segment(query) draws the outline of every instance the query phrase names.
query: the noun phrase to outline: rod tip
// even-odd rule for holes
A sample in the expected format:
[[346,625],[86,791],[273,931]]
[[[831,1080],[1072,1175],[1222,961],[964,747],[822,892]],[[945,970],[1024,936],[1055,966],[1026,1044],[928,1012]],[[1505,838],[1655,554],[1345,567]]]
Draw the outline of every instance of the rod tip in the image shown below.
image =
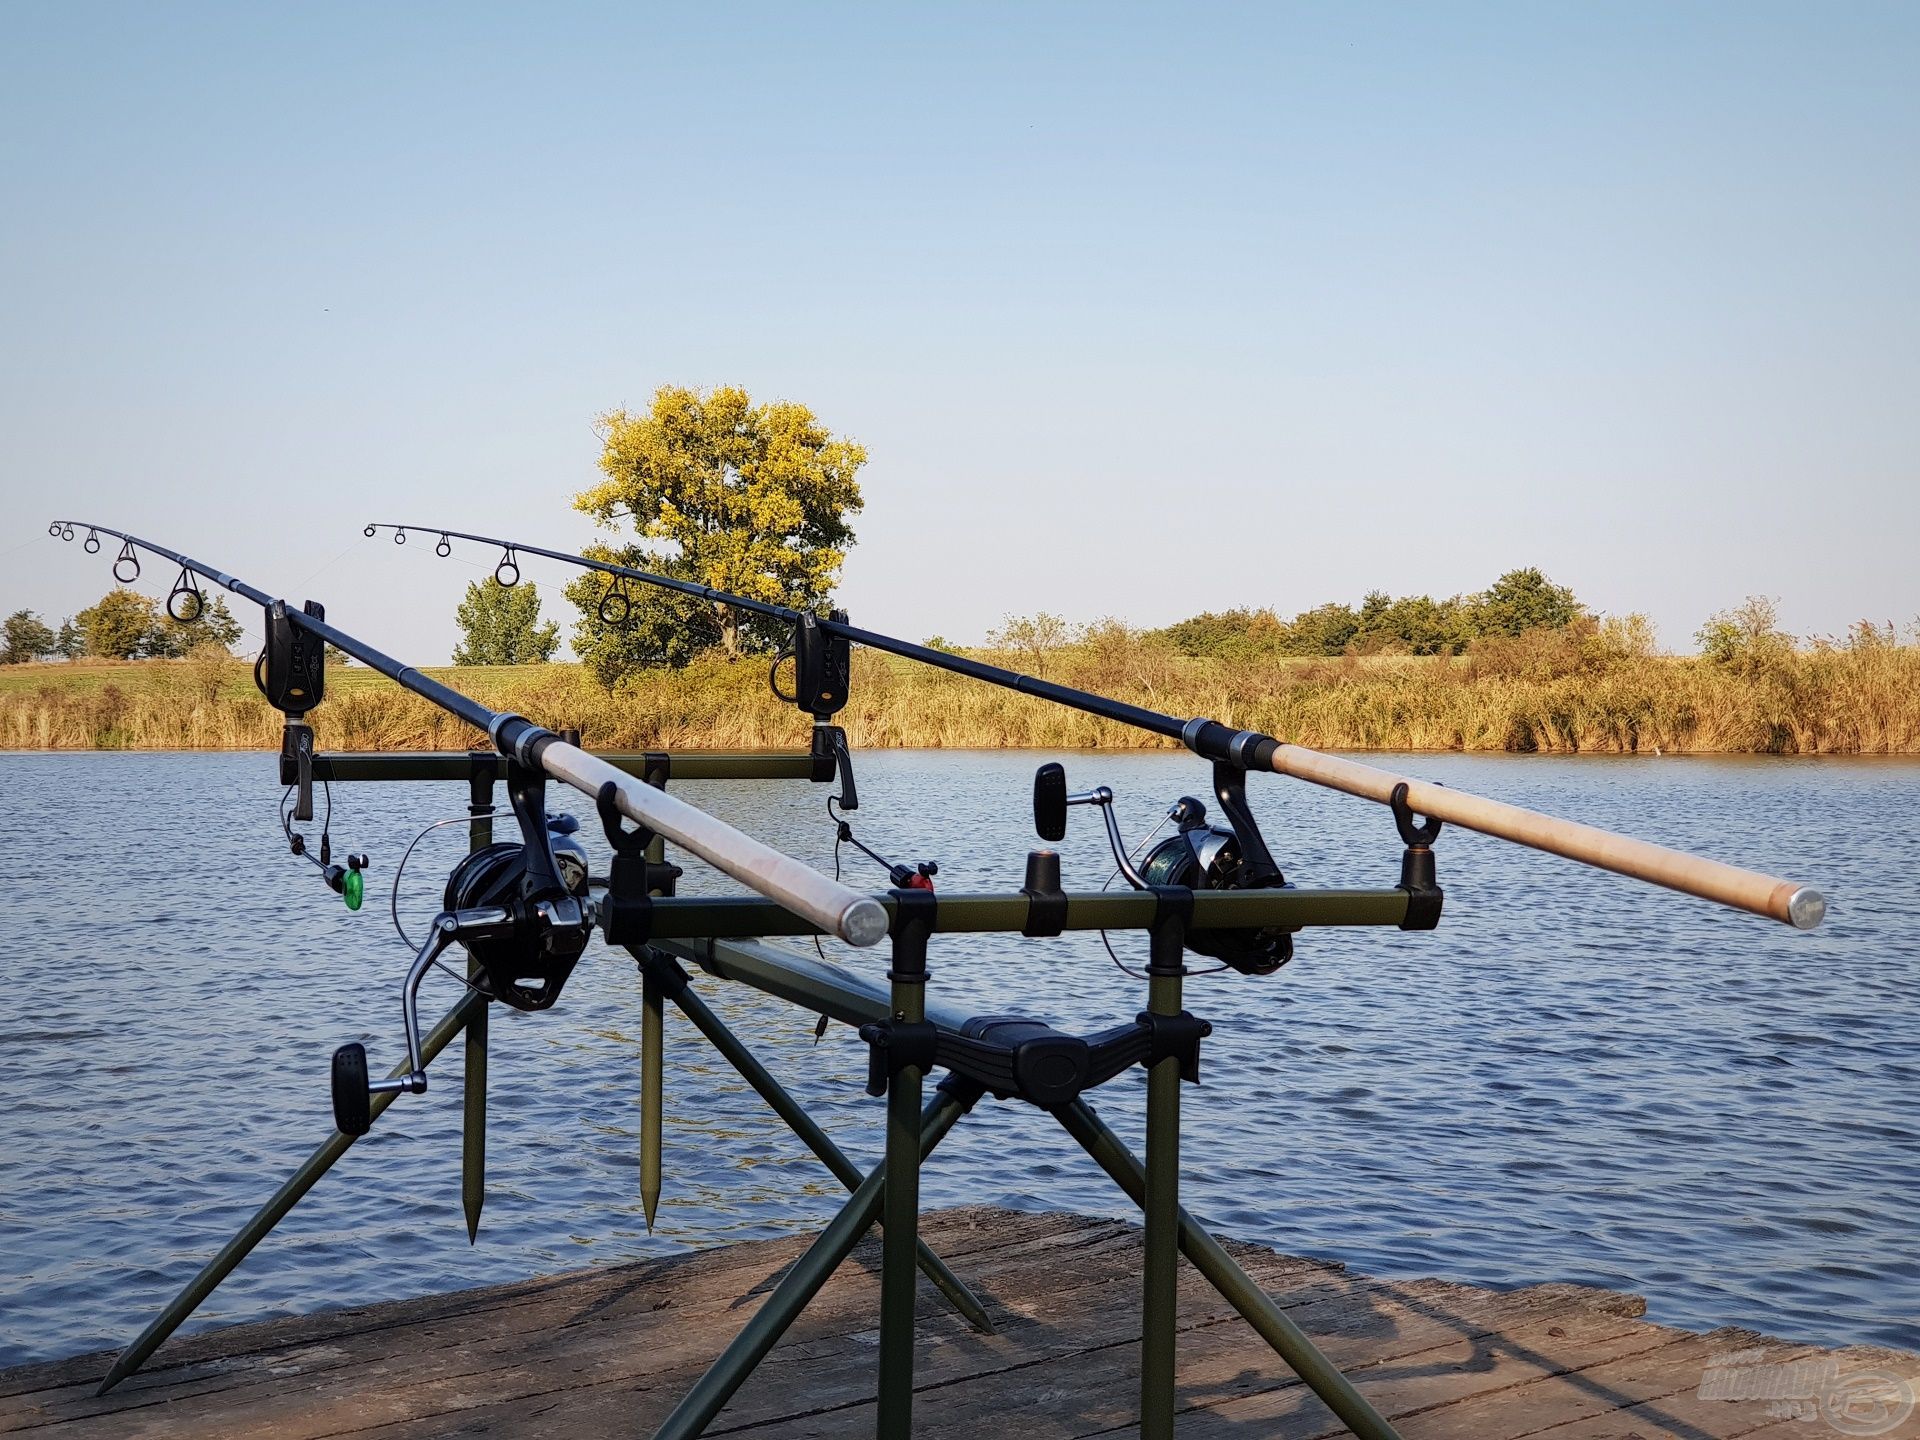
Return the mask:
[[1801,887],[1790,896],[1788,902],[1788,919],[1795,929],[1812,930],[1821,923],[1826,913],[1826,901],[1820,892],[1810,887]]

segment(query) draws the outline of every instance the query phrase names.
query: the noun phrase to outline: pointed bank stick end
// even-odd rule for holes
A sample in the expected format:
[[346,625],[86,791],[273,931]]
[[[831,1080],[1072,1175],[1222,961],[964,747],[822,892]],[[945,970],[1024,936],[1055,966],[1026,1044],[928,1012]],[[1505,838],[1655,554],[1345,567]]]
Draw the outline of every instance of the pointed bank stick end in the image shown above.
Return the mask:
[[121,1382],[133,1367],[125,1365],[125,1357],[123,1353],[114,1363],[95,1391],[95,1399],[104,1396]]
[[655,1227],[655,1219],[659,1196],[657,1191],[651,1194],[643,1194],[643,1207],[646,1226],[650,1235],[654,1233]]

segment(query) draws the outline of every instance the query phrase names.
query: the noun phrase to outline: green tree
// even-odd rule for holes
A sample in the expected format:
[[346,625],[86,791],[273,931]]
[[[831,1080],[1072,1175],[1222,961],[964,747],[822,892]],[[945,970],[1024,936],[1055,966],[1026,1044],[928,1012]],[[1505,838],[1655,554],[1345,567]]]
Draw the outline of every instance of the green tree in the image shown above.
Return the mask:
[[1359,616],[1352,606],[1342,603],[1328,603],[1300,613],[1287,623],[1287,653],[1315,656],[1337,656],[1343,654],[1359,632]]
[[174,659],[183,657],[198,648],[211,644],[229,651],[242,638],[242,627],[227,607],[223,596],[215,594],[206,597],[204,606],[197,618],[184,622],[175,620],[162,607],[157,611],[154,624],[140,653],[151,658]]
[[1355,619],[1355,632],[1349,643],[1357,650],[1368,653],[1392,653],[1422,655],[1452,655],[1464,648],[1470,631],[1463,612],[1463,603],[1457,598],[1438,601],[1427,595],[1392,597],[1379,590],[1367,594]]
[[123,587],[108,591],[95,605],[78,613],[73,619],[85,637],[87,654],[104,659],[130,659],[147,653],[148,643],[159,621],[159,607],[153,599]]
[[1283,653],[1289,648],[1291,636],[1270,608],[1253,609],[1237,608],[1221,612],[1205,612],[1176,623],[1156,633],[1156,637],[1170,644],[1176,652],[1187,656],[1244,660],[1263,654]]
[[11,664],[32,661],[56,652],[57,639],[53,631],[31,610],[23,609],[8,616],[0,633],[0,663]]
[[1562,629],[1587,612],[1569,588],[1553,584],[1538,568],[1529,567],[1506,572],[1487,590],[1470,602],[1472,630],[1479,636],[1518,635],[1533,629]]
[[464,666],[514,665],[549,661],[559,644],[557,623],[539,624],[541,604],[535,585],[529,582],[506,586],[491,576],[478,583],[470,583],[455,616],[464,638],[453,654],[453,664]]
[[[705,392],[669,385],[658,390],[644,415],[617,410],[601,418],[603,482],[575,497],[575,505],[610,529],[630,522],[641,543],[592,549],[595,556],[792,608],[820,610],[830,598],[853,534],[847,517],[863,508],[856,474],[868,457],[862,445],[832,435],[805,406],[791,402],[755,403],[744,389],[728,386]],[[575,633],[575,650],[604,684],[641,665],[681,665],[716,643],[731,657],[786,644],[789,627],[721,605],[651,587],[623,587],[630,598],[623,606],[606,575],[585,574],[566,593],[583,612]]]
[[86,640],[84,632],[72,617],[67,617],[62,622],[56,638],[55,651],[64,659],[71,661],[81,658],[86,652]]

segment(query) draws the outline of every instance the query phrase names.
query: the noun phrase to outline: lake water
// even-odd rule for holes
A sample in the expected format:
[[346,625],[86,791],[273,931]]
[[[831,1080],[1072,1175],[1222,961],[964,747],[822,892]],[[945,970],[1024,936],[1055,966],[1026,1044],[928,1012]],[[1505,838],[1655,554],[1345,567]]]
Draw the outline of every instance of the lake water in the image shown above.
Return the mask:
[[[1911,825],[1920,808],[1920,765],[1898,762],[1445,756],[1382,761],[1447,783],[1786,874],[1827,891],[1831,918],[1810,936],[1456,830],[1437,845],[1447,913],[1438,932],[1313,931],[1277,976],[1193,981],[1188,1006],[1216,1022],[1200,1087],[1185,1089],[1185,1202],[1214,1229],[1389,1276],[1436,1275],[1498,1285],[1569,1279],[1645,1293],[1653,1319],[1702,1328],[1732,1322],[1802,1340],[1920,1346],[1920,1265],[1910,1216],[1920,1180],[1919,884]],[[326,1075],[333,1047],[360,1037],[382,1069],[400,1055],[396,986],[408,961],[384,913],[395,859],[422,823],[464,813],[465,785],[336,785],[334,839],[374,855],[368,907],[351,915],[278,837],[273,758],[261,754],[0,754],[0,880],[7,896],[6,1009],[0,1016],[0,1366],[124,1343],[331,1129]],[[467,1246],[459,1197],[459,1045],[448,1049],[427,1096],[403,1098],[208,1302],[194,1326],[415,1295],[820,1225],[841,1197],[813,1160],[669,1011],[667,1186],[657,1235],[646,1234],[637,1189],[638,990],[631,962],[595,946],[552,1013],[495,1012],[488,1204],[478,1246]],[[1028,846],[1031,752],[897,752],[860,756],[862,839],[902,858],[937,858],[945,889],[1016,888]],[[1132,1016],[1144,992],[1084,935],[1038,945],[991,937],[935,937],[933,996],[976,1011],[1026,1009],[1082,1031]],[[922,1182],[929,1207],[968,1201],[1124,1215],[1129,1207],[1045,1116],[987,1103],[937,1153]],[[703,977],[701,989],[858,1160],[878,1158],[883,1104],[864,1096],[865,1047],[843,1026],[815,1046],[810,1015]],[[1254,806],[1289,877],[1306,884],[1393,884],[1400,850],[1385,809],[1269,776],[1253,779]],[[801,782],[684,782],[675,792],[806,859],[831,864],[824,788]],[[1208,776],[1191,756],[1160,754],[1063,755],[1074,787],[1111,784],[1132,838]],[[426,917],[465,834],[451,826],[421,844],[403,892],[403,915]],[[1097,821],[1078,810],[1065,849],[1069,885],[1099,884],[1109,867]],[[1145,1088],[1138,1070],[1092,1097],[1123,1136],[1138,1144]],[[436,977],[424,1004],[437,1016],[458,988]],[[695,865],[687,890],[728,887]]]

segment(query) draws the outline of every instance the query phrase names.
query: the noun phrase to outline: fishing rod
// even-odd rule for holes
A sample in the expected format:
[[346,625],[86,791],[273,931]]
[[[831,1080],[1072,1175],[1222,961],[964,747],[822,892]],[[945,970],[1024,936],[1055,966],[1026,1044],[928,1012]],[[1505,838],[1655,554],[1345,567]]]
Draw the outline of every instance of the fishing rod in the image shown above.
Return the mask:
[[[632,848],[656,836],[673,841],[827,933],[860,947],[884,937],[891,922],[883,905],[623,771],[515,713],[498,712],[326,622],[323,605],[308,600],[302,609],[178,551],[108,526],[56,520],[49,533],[68,541],[84,528],[83,549],[98,554],[103,534],[122,541],[112,572],[124,584],[139,579],[141,550],[181,567],[165,606],[176,623],[193,624],[208,608],[202,578],[263,608],[266,640],[255,668],[256,685],[284,718],[280,777],[296,800],[290,818],[283,798],[282,823],[294,852],[321,864],[325,880],[356,910],[363,892],[366,856],[349,856],[346,866],[333,866],[324,830],[319,857],[312,856],[290,821],[312,819],[313,735],[305,716],[324,698],[326,648],[331,645],[484,733],[506,761],[508,793],[522,841],[489,846],[462,859],[448,881],[444,908],[431,924],[401,991],[410,1069],[394,1079],[368,1081],[363,1046],[343,1046],[334,1059],[334,1108],[344,1134],[365,1133],[370,1095],[427,1089],[416,997],[426,973],[456,941],[477,962],[483,994],[525,1011],[553,1005],[598,922],[615,918],[589,899],[584,855],[560,818],[546,813],[546,783],[551,778],[593,799],[616,845]],[[640,830],[621,834],[621,820],[633,821]]]
[[816,717],[815,753],[822,748],[824,723],[847,703],[847,645],[858,644],[1179,741],[1214,767],[1215,790],[1241,850],[1239,884],[1244,887],[1281,883],[1245,804],[1244,777],[1251,770],[1269,771],[1390,806],[1405,833],[1416,814],[1435,832],[1442,821],[1729,906],[1806,930],[1819,925],[1827,904],[1816,888],[1356,762],[1204,717],[1185,719],[859,627],[837,611],[825,616],[586,556],[458,530],[380,522],[364,526],[367,537],[388,529],[402,545],[409,533],[438,536],[436,555],[449,557],[455,538],[502,550],[494,576],[504,585],[518,583],[522,552],[616,577],[599,608],[602,622],[617,626],[631,615],[632,601],[622,582],[632,580],[794,625],[793,647],[776,659],[776,670],[790,655],[796,666],[795,691],[775,693]]

